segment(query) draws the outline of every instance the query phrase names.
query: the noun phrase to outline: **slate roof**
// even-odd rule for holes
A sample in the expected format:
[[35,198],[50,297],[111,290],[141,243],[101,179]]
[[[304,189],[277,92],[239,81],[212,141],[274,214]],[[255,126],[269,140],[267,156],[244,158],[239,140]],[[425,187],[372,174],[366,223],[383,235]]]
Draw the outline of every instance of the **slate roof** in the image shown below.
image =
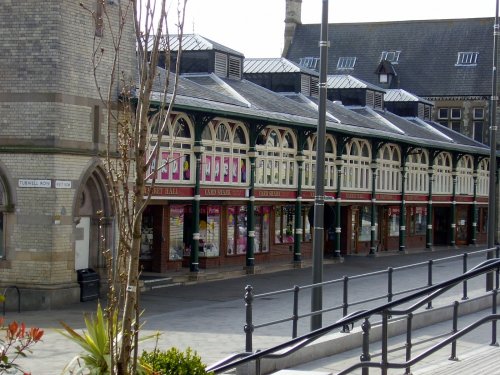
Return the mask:
[[386,89],[384,97],[384,102],[418,102],[426,104],[433,105],[433,103],[429,101],[402,89]]
[[369,89],[382,92],[385,92],[385,90],[379,86],[372,84],[350,75],[328,75],[327,80],[327,88],[332,89],[358,89],[360,88],[365,89]]
[[[347,73],[374,84],[379,83],[375,71],[380,63],[382,51],[401,51],[398,63],[393,65],[397,73],[398,87],[424,97],[441,96],[486,96],[491,94],[491,80],[493,32],[494,18],[475,18],[468,19],[432,20],[360,23],[341,23],[329,25],[329,39],[330,40],[328,74]],[[304,57],[319,57],[318,43],[320,32],[320,24],[303,24],[296,27],[293,41],[286,57],[291,60],[297,62]],[[459,52],[479,52],[476,66],[455,66]],[[353,70],[337,70],[338,57],[357,57]]]
[[303,67],[298,64],[284,58],[246,58],[244,61],[244,74],[269,73],[288,73],[303,72],[312,75],[317,76],[319,75],[317,71]]
[[[242,53],[227,47],[202,36],[197,34],[184,34],[182,41],[182,47],[183,51],[195,51],[214,50],[227,53],[238,56],[245,57]],[[179,47],[179,35],[170,35],[170,49],[173,51],[177,51]]]

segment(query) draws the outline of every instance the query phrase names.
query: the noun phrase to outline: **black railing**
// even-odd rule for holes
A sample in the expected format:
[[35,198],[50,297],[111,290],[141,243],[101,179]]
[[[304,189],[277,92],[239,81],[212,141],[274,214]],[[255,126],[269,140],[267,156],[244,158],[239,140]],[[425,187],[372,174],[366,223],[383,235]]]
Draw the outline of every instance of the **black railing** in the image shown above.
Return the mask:
[[[219,374],[231,369],[251,363],[255,363],[255,375],[261,375],[261,359],[276,359],[288,356],[321,337],[337,329],[343,329],[362,320],[363,341],[360,362],[340,373],[345,374],[362,367],[364,374],[368,374],[368,368],[381,368],[384,375],[391,368],[404,368],[409,375],[411,366],[447,345],[452,344],[452,356],[456,356],[456,340],[479,326],[492,321],[492,343],[496,343],[496,320],[500,318],[496,313],[496,303],[497,289],[492,290],[493,300],[492,304],[493,308],[492,314],[457,332],[458,302],[455,302],[452,335],[411,359],[412,337],[412,321],[415,310],[426,305],[432,306],[432,301],[456,286],[462,284],[466,287],[466,282],[475,277],[496,271],[497,281],[496,286],[498,286],[500,259],[489,259],[461,275],[439,283],[422,288],[413,288],[417,290],[395,300],[387,294],[386,296],[390,301],[380,306],[370,309],[351,313],[332,324],[270,348],[253,353],[247,352],[235,354],[211,366],[207,370]],[[406,316],[407,324],[406,362],[398,363],[388,362],[388,330],[389,320],[393,320],[397,316]],[[369,348],[371,324],[370,318],[377,315],[381,317],[382,343],[381,362],[372,362]],[[397,310],[396,308],[420,299],[408,308]],[[484,250],[485,252],[495,250],[498,257],[499,248]],[[252,315],[250,309],[247,313],[247,318]],[[463,256],[466,261],[467,256]]]
[[[396,297],[418,291],[433,285],[435,266],[462,259],[462,269],[463,273],[467,272],[468,261],[471,256],[486,255],[493,250],[496,252],[496,258],[500,258],[500,248],[495,249],[485,249],[403,266],[357,275],[349,276],[320,283],[302,286],[296,286],[292,288],[260,294],[253,294],[253,287],[249,285],[245,289],[246,293],[244,298],[246,315],[244,330],[245,334],[245,349],[248,353],[253,351],[253,338],[255,330],[288,322],[292,322],[291,333],[291,338],[298,337],[298,325],[300,320],[315,315],[337,311],[341,311],[342,317],[346,317],[349,313],[349,309],[355,307],[362,308],[371,302],[382,301],[390,302]],[[334,305],[317,311],[299,314],[299,306],[300,292],[312,289],[318,285],[342,290],[341,304]],[[293,294],[293,299],[291,315],[285,316],[279,319],[256,323],[253,318],[254,314],[254,305],[256,301],[263,300],[283,294]],[[381,290],[381,294],[376,294],[357,300],[351,300],[350,284],[357,280],[367,280],[375,276],[383,276],[387,277],[387,290]],[[426,268],[427,278],[422,284],[406,289],[396,290],[394,286],[394,277],[396,273],[407,272],[418,268]],[[462,291],[462,300],[468,299],[468,289],[467,280],[464,280]],[[432,308],[432,300],[429,300],[427,308]],[[349,329],[347,325],[343,329],[345,333]],[[498,274],[497,276],[497,289],[498,287]]]

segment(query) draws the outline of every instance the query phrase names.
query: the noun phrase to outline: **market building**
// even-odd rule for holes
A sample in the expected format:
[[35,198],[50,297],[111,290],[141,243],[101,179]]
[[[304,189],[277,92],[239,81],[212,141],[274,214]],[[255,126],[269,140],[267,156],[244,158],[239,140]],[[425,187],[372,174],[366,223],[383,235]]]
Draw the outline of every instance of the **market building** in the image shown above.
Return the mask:
[[[243,54],[196,35],[186,35],[180,89],[162,146],[161,159],[167,161],[152,192],[152,201],[144,216],[141,263],[145,271],[159,272],[186,267],[195,273],[201,269],[237,265],[251,270],[265,262],[299,262],[311,256],[312,239],[309,215],[314,199],[316,155],[317,96],[315,71],[284,59],[290,76],[275,77],[277,70],[261,71],[262,78],[281,83],[282,90],[261,86],[244,77],[245,61]],[[113,249],[114,213],[107,193],[106,178],[101,158],[106,140],[105,108],[94,85],[92,58],[94,37],[98,37],[104,49],[111,48],[108,36],[75,1],[13,2],[0,8],[2,45],[7,53],[0,55],[2,125],[0,129],[0,287],[16,286],[21,292],[22,309],[48,309],[78,301],[82,297],[77,272],[91,267],[99,274],[105,274],[102,246]],[[401,251],[434,246],[478,245],[485,242],[489,170],[489,148],[431,120],[426,114],[434,102],[425,97],[390,91],[355,75],[335,74],[329,84],[331,99],[328,104],[325,170],[326,213],[325,218],[325,256]],[[120,69],[131,78],[136,72],[134,32],[129,29],[123,42]],[[103,58],[97,78],[106,84],[110,62]],[[116,1],[108,5],[111,17],[120,17]],[[85,6],[98,12],[99,1],[83,0]],[[45,22],[32,22],[40,16]]]

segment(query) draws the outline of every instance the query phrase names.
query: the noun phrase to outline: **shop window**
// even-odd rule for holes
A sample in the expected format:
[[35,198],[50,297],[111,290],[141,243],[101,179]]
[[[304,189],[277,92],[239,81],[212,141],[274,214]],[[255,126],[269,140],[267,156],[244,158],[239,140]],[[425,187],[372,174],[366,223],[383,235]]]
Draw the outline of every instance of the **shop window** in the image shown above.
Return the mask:
[[[358,241],[371,241],[371,206],[363,206],[360,211],[359,220],[359,230]],[[378,223],[378,213],[375,209],[375,223]],[[375,240],[377,239],[378,231],[375,231]]]
[[235,206],[231,207],[228,207],[228,222],[227,245],[226,255],[242,254],[246,254],[247,244],[247,210],[246,206]]
[[275,210],[275,243],[293,243],[295,230],[294,231],[295,219],[295,210],[294,206],[278,206]]
[[408,207],[408,234],[413,235],[425,235],[427,227],[427,207]]
[[142,222],[142,230],[140,256],[140,260],[152,260],[153,250],[153,215],[149,212],[146,211],[143,215]]
[[488,212],[487,208],[479,208],[478,211],[478,222],[476,228],[477,232],[480,233],[487,233]]
[[395,237],[399,236],[400,214],[400,208],[398,207],[389,207],[388,213],[389,215],[389,236],[394,237]]
[[260,206],[255,208],[255,248],[254,246],[255,253],[264,253],[269,252],[270,236],[270,222],[271,206]]
[[213,257],[219,256],[220,240],[220,215],[221,211],[220,206],[201,206],[200,211],[200,219],[199,230],[200,234],[199,247],[200,256]]
[[184,255],[189,255],[190,252],[192,231],[190,230],[192,217],[190,214],[188,206],[180,205],[173,205],[170,207],[169,232],[169,260],[181,260]]

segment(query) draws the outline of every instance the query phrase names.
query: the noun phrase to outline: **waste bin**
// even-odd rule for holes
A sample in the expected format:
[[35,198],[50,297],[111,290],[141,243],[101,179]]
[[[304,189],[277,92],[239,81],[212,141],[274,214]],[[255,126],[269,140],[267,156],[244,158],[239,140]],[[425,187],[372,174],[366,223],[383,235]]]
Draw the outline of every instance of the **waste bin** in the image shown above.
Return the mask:
[[77,278],[80,285],[81,294],[80,295],[80,301],[84,302],[97,299],[99,297],[99,293],[100,279],[98,274],[92,269],[89,268],[77,270]]

